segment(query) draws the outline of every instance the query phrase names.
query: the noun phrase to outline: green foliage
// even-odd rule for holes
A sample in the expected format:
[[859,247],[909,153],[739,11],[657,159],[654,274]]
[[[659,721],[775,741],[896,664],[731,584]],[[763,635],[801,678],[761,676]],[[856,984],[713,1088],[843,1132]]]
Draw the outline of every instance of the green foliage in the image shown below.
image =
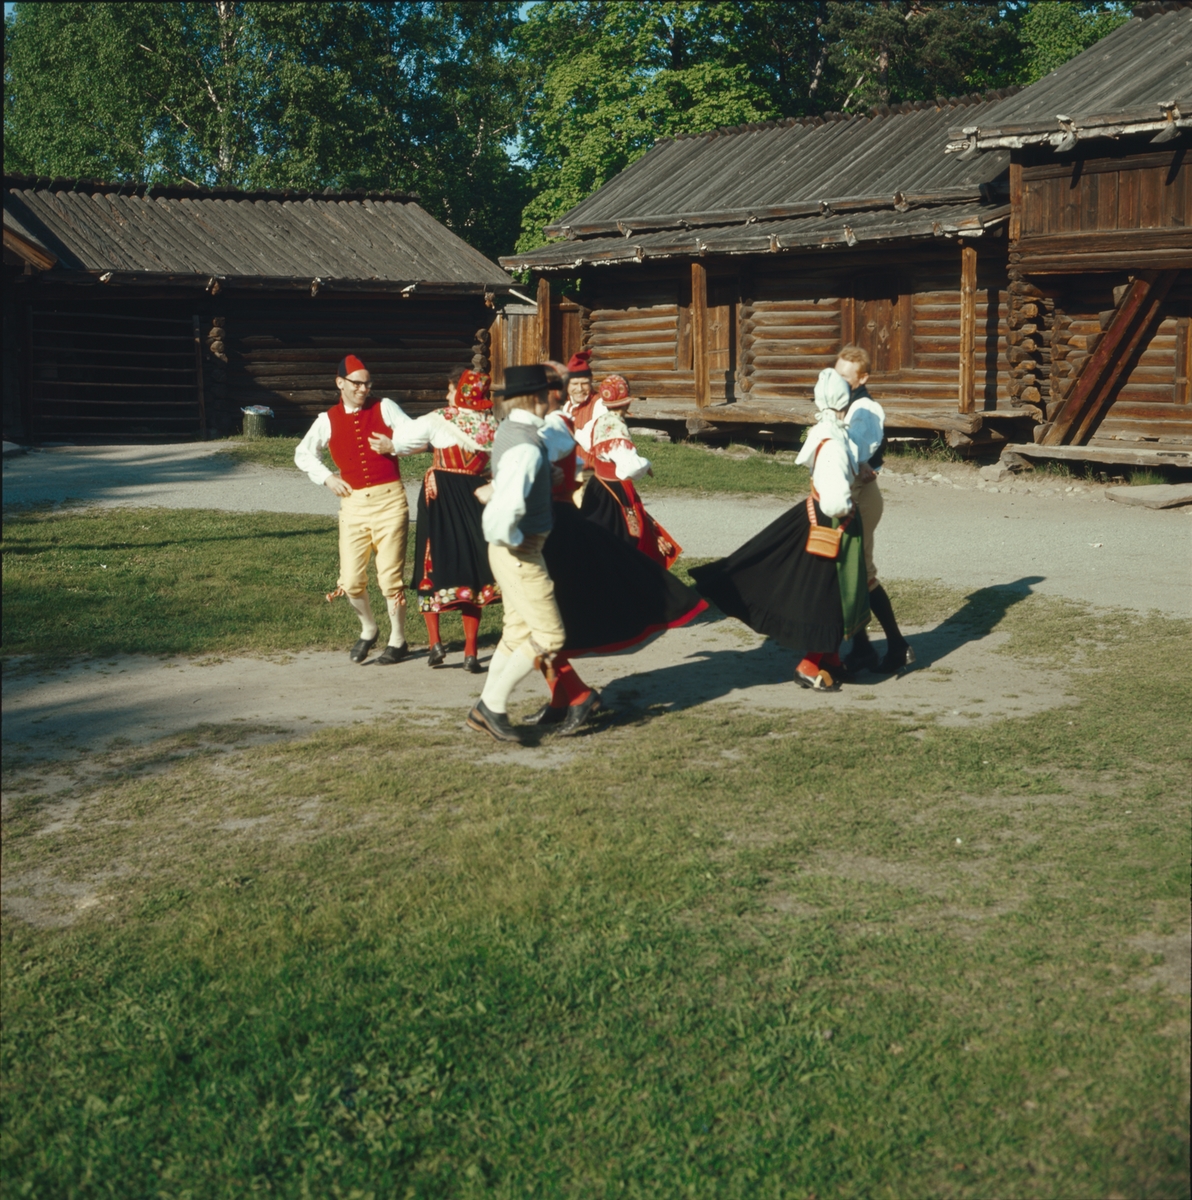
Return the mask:
[[643,155],[657,139],[727,125],[976,91],[1040,77],[1128,19],[1128,6],[1115,0],[994,4],[946,0],[665,0],[644,5],[608,0],[560,0],[550,3],[234,3],[18,3],[5,22],[5,168],[12,172],[255,187],[365,187],[415,190],[431,213],[490,256],[539,244],[542,229]]
[[723,125],[766,119],[778,114],[763,90],[754,82],[731,41],[736,5],[673,2],[635,4],[566,0],[532,6],[516,38],[521,58],[542,72],[531,79],[522,136],[522,156],[531,163],[534,197],[524,211],[520,249],[539,244],[543,225],[571,208],[642,155],[657,139]]
[[102,4],[17,4],[5,24],[5,170],[31,173],[247,187],[414,189],[430,212],[482,251],[494,256],[510,247],[525,198],[525,173],[511,163],[504,144],[514,133],[519,109],[515,68],[504,49],[516,20],[517,4],[119,3]]
[[1026,9],[1021,22],[1022,62],[1019,81],[1024,84],[1033,83],[1057,68],[1130,19],[1130,5],[1113,0],[1102,0],[1096,3],[1081,3],[1068,0],[1037,0]]

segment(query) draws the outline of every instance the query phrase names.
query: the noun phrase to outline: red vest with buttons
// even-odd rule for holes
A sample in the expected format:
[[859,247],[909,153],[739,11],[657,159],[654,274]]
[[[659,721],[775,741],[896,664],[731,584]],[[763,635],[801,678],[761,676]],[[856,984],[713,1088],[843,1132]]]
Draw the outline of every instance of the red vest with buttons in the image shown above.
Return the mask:
[[373,433],[391,436],[392,431],[382,417],[380,400],[370,399],[362,409],[350,413],[341,402],[328,411],[331,426],[330,453],[343,479],[355,490],[396,482],[401,479],[399,464],[395,457],[382,455],[371,449],[368,441]]

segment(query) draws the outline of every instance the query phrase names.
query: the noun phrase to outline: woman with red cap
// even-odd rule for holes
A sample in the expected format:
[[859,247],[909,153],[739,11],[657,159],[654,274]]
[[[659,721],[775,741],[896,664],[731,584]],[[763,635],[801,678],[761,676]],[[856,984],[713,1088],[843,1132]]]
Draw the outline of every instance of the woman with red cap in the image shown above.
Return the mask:
[[[319,415],[295,451],[295,463],[317,485],[326,486],[340,498],[339,529],[340,574],[336,591],[328,595],[328,601],[345,594],[361,621],[361,635],[350,652],[352,662],[363,663],[380,636],[367,593],[367,564],[374,554],[378,584],[385,597],[390,621],[389,643],[375,661],[383,666],[399,662],[409,654],[405,636],[404,568],[409,519],[407,502],[393,440],[411,421],[393,400],[372,398],[370,372],[359,358],[350,354],[340,362],[335,380],[340,396],[339,404]],[[327,450],[338,470],[333,472],[322,461]]]
[[592,396],[571,408],[576,440],[586,466],[594,472],[583,493],[581,512],[585,517],[634,546],[649,557],[669,568],[681,553],[681,548],[660,525],[647,514],[634,486],[634,481],[653,472],[649,460],[638,454],[625,421],[625,415],[631,402],[628,383],[622,376],[614,374],[606,377]]
[[483,511],[474,491],[488,481],[491,450],[497,424],[493,418],[489,375],[461,367],[454,372],[448,384],[445,406],[410,422],[404,429],[399,452],[412,453],[431,448],[434,456],[419,495],[416,520],[415,579],[430,646],[427,664],[437,668],[448,656],[440,634],[440,613],[458,609],[465,631],[464,670],[481,673],[476,642],[483,607],[501,599],[490,566],[481,522]]

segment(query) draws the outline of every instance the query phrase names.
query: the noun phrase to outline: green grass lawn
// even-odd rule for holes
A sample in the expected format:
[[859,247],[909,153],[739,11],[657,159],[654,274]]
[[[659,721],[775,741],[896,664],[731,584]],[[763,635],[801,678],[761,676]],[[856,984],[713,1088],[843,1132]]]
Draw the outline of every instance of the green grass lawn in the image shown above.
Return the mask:
[[[721,449],[690,443],[659,442],[643,437],[638,442],[638,450],[651,461],[655,474],[642,479],[638,485],[643,492],[671,490],[699,493],[774,494],[795,497],[806,492],[810,478],[805,469],[794,465],[795,451],[764,452],[736,445]],[[299,439],[278,437],[248,440],[233,439],[224,444],[221,451],[238,461],[294,469],[293,454]],[[415,455],[402,458],[403,477],[418,479],[430,465],[430,455]]]
[[[46,761],[37,746],[5,746],[0,1065],[0,1183],[4,1195],[50,1197],[816,1197],[1182,1197],[1188,1194],[1188,998],[1165,987],[1188,919],[1191,644],[1187,622],[1101,613],[1043,596],[985,609],[947,588],[890,585],[907,624],[945,618],[1000,632],[1025,681],[1036,664],[1069,667],[1077,705],[961,729],[898,715],[761,713],[720,705],[676,713],[626,708],[606,714],[588,736],[512,755],[433,711],[295,736],[242,724]],[[5,527],[5,653],[113,650],[282,652],[314,644],[340,649],[354,628],[346,610],[321,600],[335,579],[334,522],[285,516],[112,510],[8,516]]]

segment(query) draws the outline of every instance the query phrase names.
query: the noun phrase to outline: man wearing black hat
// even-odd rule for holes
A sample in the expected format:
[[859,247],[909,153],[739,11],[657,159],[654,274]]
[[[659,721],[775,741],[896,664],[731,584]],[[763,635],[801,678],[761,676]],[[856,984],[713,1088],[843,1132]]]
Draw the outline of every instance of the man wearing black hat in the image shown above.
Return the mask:
[[[494,481],[482,520],[492,571],[503,597],[503,636],[492,658],[482,696],[467,718],[468,725],[501,741],[521,742],[521,736],[508,719],[508,699],[515,686],[538,666],[549,670],[555,654],[564,646],[566,634],[542,551],[552,527],[551,490],[551,461],[570,450],[570,438],[565,445],[555,429],[546,429],[550,381],[544,365],[507,367],[504,387],[494,391],[506,400],[507,414],[497,431],[490,454]],[[599,694],[593,691],[584,703],[572,707],[558,733],[573,734],[599,706]]]

